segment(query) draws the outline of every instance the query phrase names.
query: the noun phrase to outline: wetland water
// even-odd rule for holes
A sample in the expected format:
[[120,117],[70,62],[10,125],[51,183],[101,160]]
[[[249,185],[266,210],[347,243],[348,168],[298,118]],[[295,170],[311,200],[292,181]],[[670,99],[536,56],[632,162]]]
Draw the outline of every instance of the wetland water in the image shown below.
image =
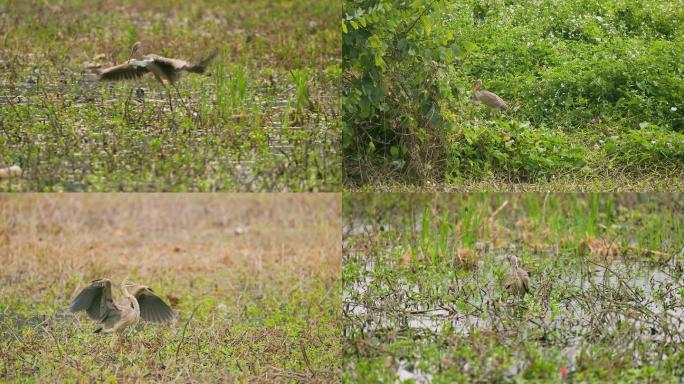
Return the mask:
[[[519,375],[529,377],[539,366],[541,359],[556,375],[582,375],[595,362],[646,367],[678,359],[684,339],[684,238],[673,236],[681,226],[681,221],[655,235],[627,221],[611,224],[614,229],[626,232],[612,243],[595,240],[567,242],[575,230],[572,226],[558,226],[566,233],[548,234],[542,243],[534,244],[536,237],[525,234],[539,229],[515,215],[496,221],[483,221],[497,237],[486,236],[473,242],[472,263],[460,261],[462,239],[459,231],[465,220],[456,214],[448,216],[452,232],[440,231],[444,216],[431,216],[427,222],[421,214],[404,216],[380,211],[369,217],[348,215],[344,232],[343,305],[344,333],[347,343],[344,359],[350,378],[384,377],[393,381],[440,382],[464,378],[508,381]],[[501,284],[509,268],[506,254],[518,254],[530,276],[531,294],[521,298],[504,292]],[[647,218],[639,216],[637,222],[642,228]],[[625,218],[638,216],[635,211],[624,214]],[[440,240],[442,233],[448,233],[446,242]]]

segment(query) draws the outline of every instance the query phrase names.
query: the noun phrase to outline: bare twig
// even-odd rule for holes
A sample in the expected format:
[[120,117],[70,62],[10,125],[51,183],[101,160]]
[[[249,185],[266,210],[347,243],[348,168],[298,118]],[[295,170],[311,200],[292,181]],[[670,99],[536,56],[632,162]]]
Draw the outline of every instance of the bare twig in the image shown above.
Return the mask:
[[177,347],[175,354],[175,360],[177,364],[178,360],[179,351],[184,341],[187,328],[193,318],[194,314],[199,306],[199,304],[194,307],[188,320],[184,326],[182,334],[181,339]]
[[299,340],[299,344],[302,355],[306,365],[310,373],[312,378],[316,377],[316,372],[313,368],[308,357],[304,343],[302,338],[300,336]]

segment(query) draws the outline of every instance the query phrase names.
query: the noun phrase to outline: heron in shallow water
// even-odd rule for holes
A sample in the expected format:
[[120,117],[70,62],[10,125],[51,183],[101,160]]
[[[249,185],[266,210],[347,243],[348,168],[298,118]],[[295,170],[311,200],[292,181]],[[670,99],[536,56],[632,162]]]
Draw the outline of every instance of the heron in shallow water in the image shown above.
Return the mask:
[[504,288],[510,293],[522,296],[530,292],[529,287],[529,275],[524,269],[518,266],[518,260],[516,256],[510,255],[508,258],[511,264],[508,275],[504,278]]
[[118,335],[122,334],[128,327],[135,324],[141,319],[149,322],[162,323],[174,319],[174,311],[148,287],[133,284],[121,283],[121,289],[124,295],[122,299],[114,303],[112,296],[112,282],[108,279],[98,279],[93,281],[74,298],[69,308],[71,312],[85,311],[91,319],[97,321],[101,325],[93,332],[106,334],[111,333]]

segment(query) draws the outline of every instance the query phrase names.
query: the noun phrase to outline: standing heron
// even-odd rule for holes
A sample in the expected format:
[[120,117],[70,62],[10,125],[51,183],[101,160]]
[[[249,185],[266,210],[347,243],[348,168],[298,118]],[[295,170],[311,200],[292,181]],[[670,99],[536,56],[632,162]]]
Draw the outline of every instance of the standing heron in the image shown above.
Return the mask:
[[509,272],[503,282],[505,290],[510,293],[522,296],[529,292],[529,276],[527,272],[522,268],[518,266],[517,262],[518,260],[516,256],[511,255],[508,258],[511,264]]
[[[171,308],[149,288],[144,286],[122,283],[121,287],[124,297],[116,303],[112,299],[112,282],[108,279],[98,279],[93,281],[76,296],[69,307],[70,312],[85,311],[91,319],[102,325],[93,332],[106,334],[111,333],[118,335],[122,334],[126,328],[137,323],[141,318],[146,321],[160,323],[174,319],[174,314]],[[132,293],[128,291],[127,287],[132,287]]]
[[476,104],[482,103],[489,108],[494,110],[501,111],[507,111],[508,107],[505,101],[500,97],[494,93],[486,90],[482,89],[482,79],[477,79],[473,84],[471,88],[472,93],[470,99],[470,101]]
[[194,64],[184,60],[164,57],[153,53],[147,54],[143,54],[143,47],[141,42],[136,42],[133,46],[128,60],[121,64],[99,70],[99,79],[103,81],[113,81],[131,79],[138,79],[148,73],[152,73],[159,82],[166,88],[166,82],[172,85],[180,98],[180,93],[175,83],[180,77],[182,71],[186,71],[192,73],[203,74],[206,70],[208,66],[217,54],[217,50],[215,50],[203,60]]

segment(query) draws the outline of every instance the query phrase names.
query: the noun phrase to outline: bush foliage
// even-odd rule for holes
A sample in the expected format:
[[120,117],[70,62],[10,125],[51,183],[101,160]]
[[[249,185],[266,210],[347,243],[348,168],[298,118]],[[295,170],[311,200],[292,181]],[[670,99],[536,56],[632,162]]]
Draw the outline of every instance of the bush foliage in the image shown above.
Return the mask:
[[[684,167],[681,151],[684,134],[684,3],[661,0],[582,0],[522,0],[518,1],[484,0],[444,1],[346,0],[342,23],[344,84],[343,99],[344,126],[343,141],[347,183],[359,183],[390,175],[411,182],[482,177],[486,175],[513,175],[519,180],[542,180],[567,171],[579,175],[598,174],[619,160],[626,172],[635,171],[651,161],[664,161],[675,167]],[[493,115],[468,103],[471,83],[480,77],[486,87],[503,97],[512,108],[506,115]]]

